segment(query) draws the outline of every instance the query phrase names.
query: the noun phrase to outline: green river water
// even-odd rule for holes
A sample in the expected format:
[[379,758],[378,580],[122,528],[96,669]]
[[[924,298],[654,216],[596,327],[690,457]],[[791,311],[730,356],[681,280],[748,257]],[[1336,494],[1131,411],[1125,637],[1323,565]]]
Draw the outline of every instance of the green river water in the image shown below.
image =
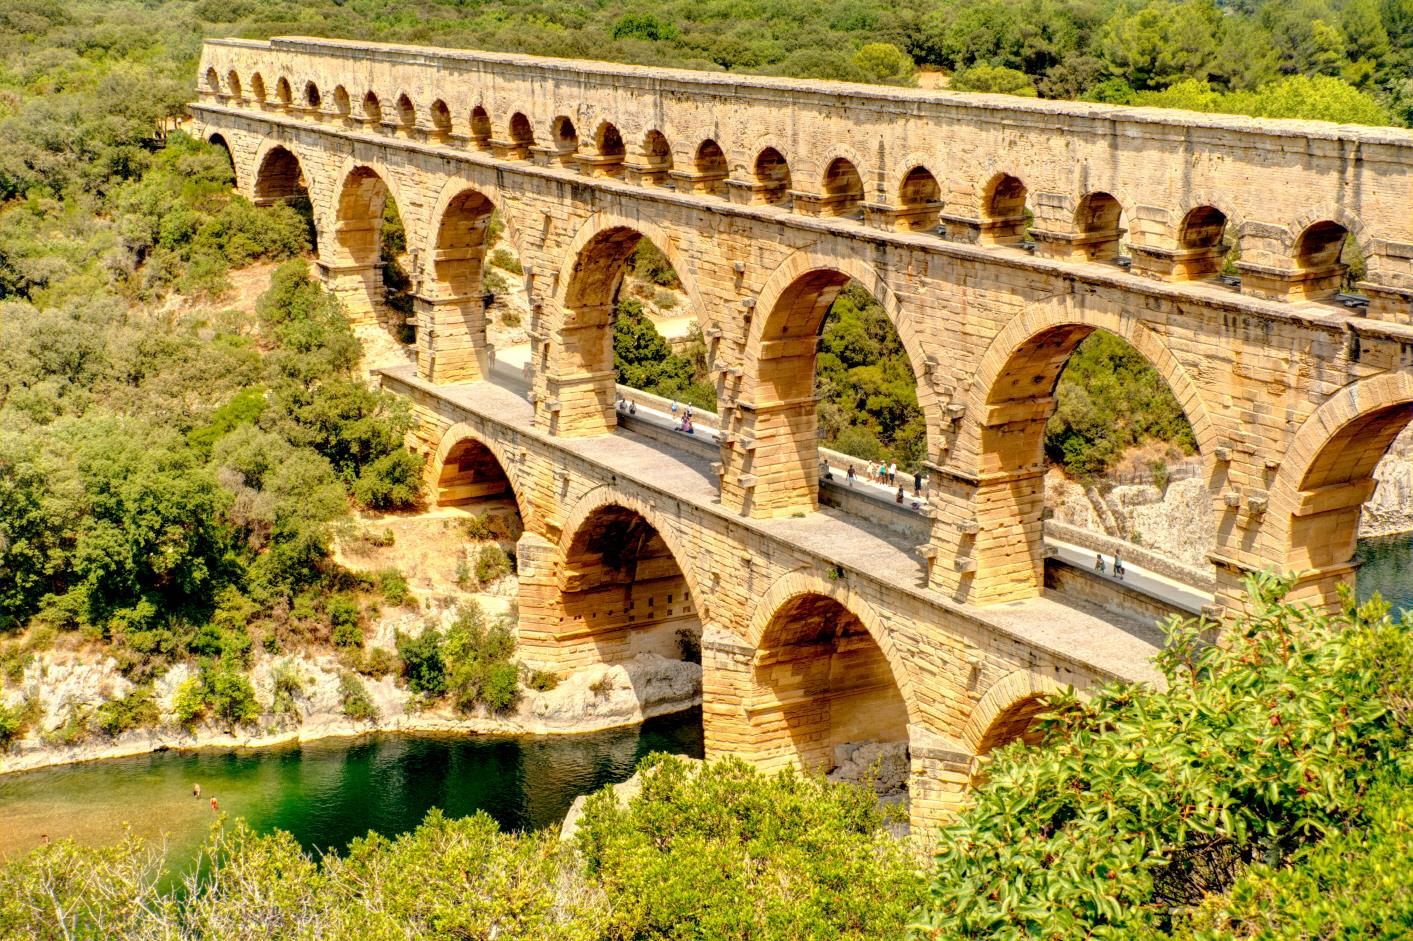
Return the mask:
[[[641,757],[655,751],[702,756],[700,709],[650,720],[641,727],[575,736],[512,737],[381,734],[259,749],[165,752],[86,763],[0,776],[0,858],[25,850],[49,838],[71,837],[90,844],[120,840],[126,827],[147,838],[165,839],[173,860],[191,859],[216,817],[208,798],[216,796],[221,812],[245,818],[258,831],[287,830],[310,852],[337,851],[370,829],[390,836],[413,829],[434,806],[455,818],[483,809],[507,829],[529,829],[557,825],[576,796],[628,778]],[[202,797],[192,797],[192,784],[201,783]]]

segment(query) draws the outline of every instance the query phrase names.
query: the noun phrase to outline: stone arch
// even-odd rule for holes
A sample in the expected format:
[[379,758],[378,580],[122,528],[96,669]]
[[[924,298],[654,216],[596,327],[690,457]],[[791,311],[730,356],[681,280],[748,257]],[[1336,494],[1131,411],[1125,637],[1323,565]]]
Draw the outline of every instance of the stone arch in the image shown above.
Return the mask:
[[631,161],[631,170],[628,174],[629,181],[647,184],[660,184],[666,182],[672,174],[674,163],[673,151],[667,137],[658,129],[650,128],[643,135],[638,152]]
[[544,381],[544,403],[537,403],[537,420],[546,421],[553,435],[582,436],[605,433],[616,425],[614,403],[616,399],[612,331],[616,300],[626,261],[641,239],[648,239],[667,257],[681,281],[704,333],[710,326],[710,317],[701,301],[695,269],[690,257],[682,252],[670,233],[645,218],[624,216],[605,211],[596,213],[583,223],[564,251],[564,266],[557,276],[553,322],[549,334],[563,339],[542,349],[538,379]]
[[849,216],[861,211],[865,196],[864,182],[857,163],[844,156],[837,156],[826,164],[821,179],[821,211],[826,216]]
[[486,147],[493,135],[492,125],[487,108],[478,105],[472,108],[469,119],[469,137],[472,143],[478,147]]
[[215,67],[208,67],[204,77],[207,91],[214,94],[221,94],[221,85],[219,76]]
[[370,125],[375,127],[381,124],[383,119],[383,110],[380,99],[374,91],[370,90],[364,94],[361,106],[363,120]]
[[1120,225],[1125,206],[1114,196],[1105,191],[1091,191],[1083,196],[1076,206],[1073,217],[1074,237],[1073,245],[1076,252],[1089,261],[1111,261],[1116,259],[1120,252],[1120,243],[1124,232]]
[[266,101],[267,93],[265,82],[262,75],[258,72],[252,75],[250,83],[252,98],[258,102],[263,103]]
[[1374,469],[1399,433],[1413,420],[1413,374],[1402,371],[1380,374],[1343,386],[1300,424],[1288,448],[1270,492],[1269,507],[1277,511],[1262,529],[1263,558],[1284,561],[1283,568],[1303,577],[1295,595],[1332,608],[1338,605],[1337,584],[1351,579],[1362,506],[1375,490]]
[[532,123],[524,113],[518,111],[511,115],[507,125],[509,138],[512,144],[528,146],[533,146],[535,142]]
[[1194,280],[1215,276],[1220,270],[1232,227],[1229,216],[1219,208],[1210,204],[1201,204],[1188,209],[1177,223],[1175,265],[1176,273],[1185,279]]
[[230,95],[235,98],[242,98],[242,84],[238,74],[234,68],[227,71],[226,81],[227,87]]
[[1028,236],[1027,202],[1028,192],[1026,184],[1017,176],[999,171],[991,177],[982,188],[980,199],[982,227],[981,234],[982,241],[989,244],[1015,244],[1026,240]]
[[694,570],[677,533],[665,522],[663,513],[647,501],[621,493],[609,485],[600,485],[579,498],[563,522],[556,553],[561,561],[558,583],[562,621],[576,641],[593,645],[597,662],[619,663],[642,653],[653,653],[675,660],[683,653],[679,632],[685,631],[699,643],[702,625],[700,595]]
[[757,153],[751,169],[751,176],[754,186],[758,187],[760,201],[772,205],[784,203],[788,199],[793,184],[788,160],[779,149],[771,145],[766,145]]
[[303,94],[303,100],[304,106],[312,110],[318,110],[322,104],[322,95],[318,87],[314,81],[310,80],[305,83]]
[[726,181],[729,175],[728,159],[722,146],[713,138],[707,138],[700,142],[693,155],[691,177],[692,189],[697,192],[720,196],[725,194]]
[[444,139],[451,135],[452,129],[452,117],[450,109],[443,99],[439,98],[433,101],[429,111],[432,130],[438,139]]
[[981,756],[1017,736],[1006,734],[1015,731],[1015,726],[1034,718],[1035,712],[1033,705],[1039,699],[1071,688],[1083,695],[1088,686],[1087,678],[1066,669],[1059,678],[1036,668],[1015,669],[989,686],[971,710],[961,731],[961,742],[975,755]]
[[626,147],[621,133],[616,125],[607,121],[600,121],[594,133],[594,153],[588,157],[587,165],[596,175],[611,176],[618,176],[622,174],[626,157]]
[[[338,174],[323,231],[333,233],[333,239],[321,239],[321,253],[327,273],[326,284],[340,298],[355,325],[387,321],[391,315],[386,305],[381,240],[383,214],[387,201],[391,200],[400,212],[411,205],[402,198],[397,181],[384,165],[375,161],[361,161],[349,157]],[[329,252],[322,250],[327,241]]]
[[916,383],[917,396],[927,430],[928,456],[938,454],[941,424],[936,394],[927,377],[931,372],[914,321],[883,276],[873,266],[850,253],[834,255],[802,250],[793,253],[769,276],[757,299],[746,348],[744,387],[755,400],[754,427],[742,433],[754,442],[754,453],[732,474],[747,473],[759,479],[768,474],[772,482],[767,493],[736,494],[734,499],[756,516],[773,516],[815,509],[817,500],[818,450],[814,368],[819,336],[830,307],[839,291],[851,280],[858,281],[880,304],[901,341]]
[[1189,422],[1209,478],[1215,473],[1216,433],[1199,389],[1160,337],[1128,311],[1065,293],[1031,305],[994,336],[975,368],[956,454],[973,461],[966,469],[978,480],[972,504],[980,508],[974,526],[953,551],[971,561],[971,567],[958,573],[958,592],[982,604],[1036,596],[1043,585],[1044,429],[1055,407],[1054,391],[1064,367],[1077,345],[1096,330],[1105,330],[1126,341],[1151,363],[1172,391]]
[[[499,191],[458,177],[443,185],[421,257],[428,260],[422,270],[421,287],[416,304],[419,320],[418,370],[422,377],[437,383],[475,381],[485,377],[489,364],[487,297],[481,282],[488,249],[484,238],[492,215],[501,204]],[[502,211],[506,235],[520,258],[524,257],[516,226]]]
[[276,202],[308,198],[310,187],[303,168],[303,161],[284,142],[266,140],[257,154],[254,163],[256,170],[255,177],[251,183],[252,201],[259,205],[269,205]]
[[417,127],[417,109],[410,95],[404,92],[399,95],[396,103],[398,124],[401,129],[409,131]]
[[571,118],[565,115],[559,115],[552,120],[550,128],[550,159],[565,162],[573,159],[578,150],[579,144],[579,137],[578,132]]
[[915,163],[901,178],[896,193],[897,204],[896,217],[898,228],[914,231],[934,231],[938,225],[943,202],[940,184],[930,169],[922,163]]
[[1372,259],[1374,255],[1373,239],[1359,218],[1341,206],[1324,204],[1319,206],[1309,207],[1292,219],[1286,227],[1282,239],[1282,246],[1294,263],[1298,244],[1302,236],[1311,228],[1321,223],[1332,223],[1341,227],[1350,235],[1366,257]]
[[342,85],[337,85],[333,91],[334,111],[339,117],[344,118],[350,117],[352,112],[352,105],[350,97],[346,87]]
[[281,76],[276,83],[276,101],[281,107],[288,108],[292,103],[292,92],[290,83],[286,77]]
[[[462,422],[448,427],[438,440],[438,445],[428,465],[427,478],[432,488],[438,488],[441,480],[456,475],[457,450],[465,442],[472,442],[493,457],[510,490],[523,523],[529,528],[532,505],[525,497],[511,469],[513,465],[501,444],[492,437],[483,435],[472,423]],[[440,499],[436,499],[437,505],[442,505]]]
[[912,726],[921,724],[922,717],[908,669],[897,654],[886,626],[875,610],[845,583],[828,581],[811,572],[797,571],[779,578],[754,606],[747,641],[754,650],[747,708],[753,725],[768,723],[774,732],[759,756],[765,764],[788,763],[810,769],[833,770],[838,746],[871,742],[907,744]]

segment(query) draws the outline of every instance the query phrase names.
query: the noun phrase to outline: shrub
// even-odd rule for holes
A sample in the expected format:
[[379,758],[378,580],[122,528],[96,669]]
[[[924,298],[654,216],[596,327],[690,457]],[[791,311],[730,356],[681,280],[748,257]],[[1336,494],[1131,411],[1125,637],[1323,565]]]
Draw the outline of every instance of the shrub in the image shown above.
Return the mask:
[[554,672],[535,669],[529,672],[524,684],[531,689],[542,692],[546,692],[555,689],[559,683],[559,677]]
[[402,662],[402,672],[412,692],[427,694],[435,697],[445,694],[447,688],[446,663],[442,653],[440,634],[429,625],[418,635],[414,637],[397,632],[396,639],[397,653]]
[[422,495],[423,458],[406,450],[398,449],[380,457],[364,467],[352,487],[352,494],[359,503],[371,509],[403,509],[416,505]]
[[342,592],[331,595],[327,600],[325,606],[331,629],[332,643],[338,647],[361,647],[364,640],[361,609],[356,598],[351,593]]
[[304,694],[307,680],[293,663],[286,661],[279,661],[272,670],[272,701],[271,712],[277,715],[287,715],[298,718],[299,713],[296,698]]
[[1111,685],[1085,704],[1071,695],[1055,696],[1040,748],[1011,745],[996,753],[972,806],[940,833],[937,874],[923,919],[938,938],[1146,937],[1171,928],[1174,915],[1232,888],[1237,875],[1258,860],[1274,867],[1292,861],[1328,833],[1356,832],[1367,826],[1371,789],[1409,747],[1413,698],[1413,645],[1404,627],[1388,621],[1383,605],[1368,605],[1358,613],[1328,618],[1279,600],[1294,581],[1259,575],[1248,582],[1253,614],[1225,628],[1223,646],[1205,643],[1203,623],[1175,620],[1169,626],[1169,645],[1157,659],[1167,686]]
[[149,686],[138,686],[121,698],[106,701],[98,706],[92,717],[92,725],[95,730],[111,737],[115,737],[129,730],[156,725],[160,719],[160,710]]
[[219,718],[231,727],[252,721],[259,713],[254,690],[247,678],[233,668],[231,664],[222,662],[209,662],[202,665],[197,676],[188,680],[179,688],[174,701],[174,712],[180,723],[189,726],[205,718]]
[[498,248],[491,253],[489,261],[491,265],[517,275],[523,274],[523,268],[519,260],[508,250],[504,248]]
[[363,682],[354,673],[342,672],[339,681],[339,692],[342,712],[346,716],[357,721],[375,721],[378,716],[376,707],[372,701]]
[[377,578],[380,590],[385,600],[396,607],[416,607],[416,602],[410,591],[406,577],[399,569],[390,567],[379,572]]
[[737,759],[718,760],[693,770],[679,759],[658,755],[640,765],[642,791],[623,807],[607,789],[589,797],[576,839],[588,875],[603,888],[609,905],[607,938],[750,938],[756,941],[900,938],[925,887],[907,843],[893,838],[886,828],[888,818],[870,791],[787,772],[768,777]]
[[701,664],[701,650],[700,633],[683,628],[677,631],[675,636],[681,659],[686,662]]
[[381,647],[372,647],[363,652],[361,656],[354,661],[357,672],[370,676],[381,676],[402,672],[402,665],[395,652],[387,648]]
[[511,573],[512,569],[511,559],[506,552],[497,545],[488,545],[483,547],[478,554],[475,566],[475,577],[481,585],[488,585],[502,577]]

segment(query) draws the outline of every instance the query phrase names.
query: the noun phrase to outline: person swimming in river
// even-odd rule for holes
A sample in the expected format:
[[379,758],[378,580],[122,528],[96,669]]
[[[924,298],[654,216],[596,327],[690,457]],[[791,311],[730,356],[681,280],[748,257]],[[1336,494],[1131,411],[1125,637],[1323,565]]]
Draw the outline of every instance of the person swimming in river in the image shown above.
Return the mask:
[[192,789],[193,797],[199,799],[201,795],[201,787],[199,783],[194,783]]
[[219,812],[218,802],[216,797],[210,797],[210,806],[213,812]]

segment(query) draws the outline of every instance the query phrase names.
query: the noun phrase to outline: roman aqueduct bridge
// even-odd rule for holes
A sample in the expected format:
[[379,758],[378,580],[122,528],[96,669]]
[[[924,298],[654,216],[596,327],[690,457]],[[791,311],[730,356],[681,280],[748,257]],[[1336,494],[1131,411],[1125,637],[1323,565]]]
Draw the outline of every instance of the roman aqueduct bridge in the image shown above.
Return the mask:
[[[744,752],[762,762],[828,763],[831,744],[906,733],[912,747],[915,815],[938,813],[966,782],[972,756],[1024,728],[1040,691],[1144,673],[1152,642],[1116,619],[1063,604],[1044,588],[1042,440],[1060,370],[1077,344],[1096,329],[1120,335],[1148,358],[1176,394],[1196,432],[1218,537],[1211,551],[1221,609],[1239,605],[1244,574],[1268,568],[1302,572],[1301,596],[1332,605],[1337,583],[1351,579],[1358,518],[1377,462],[1413,414],[1413,135],[1402,131],[645,68],[508,55],[295,38],[205,43],[193,113],[199,134],[230,149],[240,191],[263,204],[307,194],[316,220],[319,274],[358,319],[383,317],[378,231],[385,201],[395,201],[406,227],[416,307],[417,364],[382,381],[415,402],[435,484],[448,500],[506,485],[522,508],[522,645],[555,669],[653,648],[686,622],[702,626],[708,749]],[[854,278],[886,309],[910,358],[928,431],[930,539],[914,547],[818,507],[814,364],[822,321],[837,291]],[[709,348],[722,424],[720,458],[704,466],[663,456],[615,429],[612,312],[626,257],[644,236],[665,253],[680,276]],[[481,275],[486,226],[496,210],[520,258],[532,311],[528,398],[490,383]]]

